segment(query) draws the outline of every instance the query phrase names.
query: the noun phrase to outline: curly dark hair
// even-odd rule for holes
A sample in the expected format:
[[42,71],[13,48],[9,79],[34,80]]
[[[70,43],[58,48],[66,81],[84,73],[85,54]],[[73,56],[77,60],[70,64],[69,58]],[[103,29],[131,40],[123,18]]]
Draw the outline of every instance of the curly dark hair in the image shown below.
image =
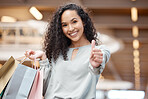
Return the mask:
[[98,41],[97,36],[96,29],[95,29],[93,24],[88,14],[79,6],[75,4],[67,4],[65,5],[60,7],[55,13],[52,18],[50,23],[49,24],[47,31],[45,35],[44,46],[43,48],[46,53],[48,60],[49,58],[49,63],[53,62],[52,61],[52,59],[55,63],[56,61],[60,54],[61,55],[62,55],[64,60],[67,60],[67,52],[69,49],[70,44],[71,46],[71,40],[65,36],[62,30],[61,17],[64,11],[69,10],[75,10],[80,17],[82,21],[84,24],[84,32],[86,37],[89,42],[92,42],[90,41],[94,40],[96,41],[96,45],[98,45],[99,39]]

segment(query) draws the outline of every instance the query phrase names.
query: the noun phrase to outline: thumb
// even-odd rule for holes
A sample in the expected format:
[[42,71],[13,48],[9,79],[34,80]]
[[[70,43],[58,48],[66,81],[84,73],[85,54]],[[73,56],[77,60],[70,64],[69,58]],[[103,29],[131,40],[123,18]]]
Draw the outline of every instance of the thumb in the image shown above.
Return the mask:
[[93,54],[93,50],[95,47],[95,40],[92,40],[91,43],[91,53],[90,58],[92,58]]
[[95,40],[92,40],[91,43],[91,49],[92,51],[95,47]]

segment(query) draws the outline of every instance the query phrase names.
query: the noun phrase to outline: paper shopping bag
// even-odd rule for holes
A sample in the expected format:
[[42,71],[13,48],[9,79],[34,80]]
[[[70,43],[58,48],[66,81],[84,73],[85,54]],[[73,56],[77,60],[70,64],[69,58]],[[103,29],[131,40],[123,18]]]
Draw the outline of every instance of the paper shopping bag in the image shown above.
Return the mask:
[[1,99],[1,98],[3,94],[3,90],[0,94],[0,99]]
[[8,60],[2,67],[1,69],[0,67],[0,94],[2,92],[6,85],[9,80],[13,74],[16,68],[19,63],[20,62],[16,60],[11,56]]
[[28,99],[42,99],[43,85],[43,71],[41,70],[42,71],[38,70],[33,84],[30,94]]
[[18,65],[7,86],[3,96],[2,99],[27,99],[31,88],[36,74],[37,70],[34,69],[21,64],[18,64]]
[[2,99],[4,93],[7,86],[9,82],[8,82],[4,89],[3,90],[0,95],[0,99]]

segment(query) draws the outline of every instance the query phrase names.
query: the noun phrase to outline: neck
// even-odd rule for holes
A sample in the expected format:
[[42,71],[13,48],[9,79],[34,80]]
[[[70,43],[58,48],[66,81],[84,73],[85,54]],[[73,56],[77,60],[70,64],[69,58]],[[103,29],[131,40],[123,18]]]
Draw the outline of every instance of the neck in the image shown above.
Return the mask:
[[72,48],[79,47],[87,45],[91,44],[90,43],[86,38],[85,40],[81,40],[76,42],[71,42],[73,43],[69,46]]

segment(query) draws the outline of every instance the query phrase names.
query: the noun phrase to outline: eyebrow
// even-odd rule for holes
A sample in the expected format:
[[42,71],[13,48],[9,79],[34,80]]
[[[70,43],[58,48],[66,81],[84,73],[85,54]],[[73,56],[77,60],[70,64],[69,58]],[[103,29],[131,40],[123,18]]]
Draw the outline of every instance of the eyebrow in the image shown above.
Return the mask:
[[[77,18],[73,18],[69,21],[72,21],[76,19],[77,21]],[[62,22],[62,24],[65,24],[67,22]]]
[[73,21],[74,19],[78,19],[77,18],[74,18],[70,20]]

